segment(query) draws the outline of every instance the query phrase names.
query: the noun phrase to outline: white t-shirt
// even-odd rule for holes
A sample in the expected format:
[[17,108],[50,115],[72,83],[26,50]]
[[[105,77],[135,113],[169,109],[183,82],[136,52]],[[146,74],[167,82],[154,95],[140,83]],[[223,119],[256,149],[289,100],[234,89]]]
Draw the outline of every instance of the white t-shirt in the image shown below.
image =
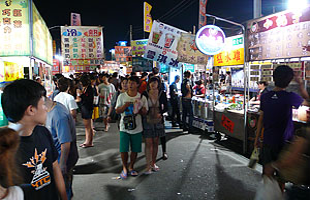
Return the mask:
[[121,113],[120,127],[120,131],[125,132],[131,134],[141,133],[143,130],[142,122],[142,118],[140,114],[137,114],[135,118],[136,122],[136,128],[133,130],[129,130],[125,129],[125,124],[124,126],[123,120],[124,116],[134,114],[132,113],[136,114],[135,110],[136,111],[141,109],[138,108],[146,108],[148,111],[148,103],[146,97],[141,95],[140,93],[136,93],[138,94],[134,97],[130,97],[126,92],[120,94],[117,99],[116,108],[123,106],[126,102],[129,102],[134,103],[126,109],[123,113]]
[[71,95],[65,92],[60,92],[59,94],[55,96],[54,101],[58,102],[62,104],[70,111],[77,109],[78,107],[77,103],[75,101],[74,97]]
[[110,106],[111,105],[111,101],[114,94],[115,94],[116,90],[113,84],[109,83],[111,84],[106,85],[105,83],[102,83],[98,85],[99,94],[100,98],[100,104],[102,104]]
[[2,200],[24,200],[24,194],[21,188],[17,186],[11,186],[13,187],[9,187],[8,190],[8,195]]

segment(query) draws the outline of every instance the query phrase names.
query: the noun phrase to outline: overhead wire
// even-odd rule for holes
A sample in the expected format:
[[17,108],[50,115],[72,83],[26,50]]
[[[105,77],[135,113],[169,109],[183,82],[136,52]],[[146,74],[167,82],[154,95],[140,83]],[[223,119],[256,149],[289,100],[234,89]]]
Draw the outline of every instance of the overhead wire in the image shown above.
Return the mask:
[[180,14],[185,10],[187,9],[195,3],[197,3],[197,1],[192,1],[184,7],[179,10],[175,13],[168,17],[164,19],[163,20],[167,21],[172,19]]
[[178,4],[163,15],[157,19],[161,19],[165,17],[167,16],[165,15],[170,15],[171,13],[172,12],[180,6],[182,7],[183,5],[182,4],[186,1],[192,1],[190,0],[184,0],[182,1]]

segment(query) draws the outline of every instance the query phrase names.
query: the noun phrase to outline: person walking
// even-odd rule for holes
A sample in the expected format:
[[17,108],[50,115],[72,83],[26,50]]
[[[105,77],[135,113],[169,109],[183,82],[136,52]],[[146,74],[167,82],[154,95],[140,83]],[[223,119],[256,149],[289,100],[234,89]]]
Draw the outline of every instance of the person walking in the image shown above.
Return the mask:
[[67,200],[66,190],[62,174],[58,162],[58,153],[53,141],[51,134],[47,128],[40,125],[46,123],[47,109],[44,102],[45,102],[46,91],[42,85],[34,81],[25,79],[21,79],[13,82],[6,86],[3,91],[1,102],[5,114],[10,123],[9,127],[18,132],[20,136],[20,144],[17,151],[16,162],[21,176],[23,180],[22,185],[31,195],[24,199],[39,200],[52,200],[59,199],[59,195],[63,200]]
[[99,106],[105,127],[105,131],[107,132],[108,131],[110,126],[107,117],[108,119],[108,112],[111,105],[111,101],[113,96],[116,92],[114,85],[108,82],[109,75],[108,74],[104,74],[103,77],[103,83],[101,83],[98,87],[100,100],[99,102]]
[[[143,119],[143,135],[146,141],[145,149],[146,161],[146,174],[150,174],[152,171],[159,171],[159,167],[156,164],[157,153],[158,153],[159,138],[165,136],[165,130],[163,114],[168,110],[166,93],[162,90],[160,90],[160,82],[157,77],[153,77],[148,81],[148,86],[149,90],[143,93],[143,96],[145,96],[148,102],[148,111],[147,115]],[[166,154],[166,150],[162,153]]]
[[20,178],[17,171],[17,166],[15,166],[15,157],[19,144],[19,136],[17,132],[9,128],[0,128],[0,199],[5,200],[24,200],[24,193],[22,189],[18,186]]
[[81,112],[82,117],[85,128],[85,133],[86,135],[85,142],[80,145],[81,148],[93,147],[93,134],[92,123],[93,103],[94,99],[93,90],[90,84],[90,80],[88,76],[87,75],[83,75],[80,80],[80,81],[82,85],[82,90],[78,89],[77,90],[77,102],[80,102],[80,106]]
[[[116,105],[116,113],[121,114],[120,129],[120,149],[123,169],[120,175],[120,179],[127,179],[128,174],[132,176],[137,176],[138,172],[134,168],[134,164],[135,164],[138,153],[141,152],[142,146],[142,133],[143,129],[142,122],[142,115],[146,115],[148,107],[148,103],[145,97],[138,93],[138,87],[140,82],[138,77],[134,76],[129,78],[128,85],[128,91],[119,95]],[[130,162],[128,166],[128,159],[129,145],[131,147]]]
[[[178,94],[178,90],[177,85],[180,81],[180,77],[179,75],[175,76],[175,80],[170,86],[170,101],[172,108],[172,116],[171,114],[172,120],[172,127],[178,127],[179,124],[180,128],[181,128],[180,108],[180,103]],[[175,117],[176,115],[176,119]]]
[[92,128],[94,133],[95,133],[96,129],[94,125],[95,121],[95,120],[99,118],[99,91],[98,87],[96,83],[97,77],[95,75],[91,75],[90,77],[91,85],[93,92],[94,97],[93,108],[94,106],[92,117]]
[[[182,99],[182,116],[183,130],[184,132],[188,131],[190,133],[194,132],[192,124],[193,124],[193,110],[192,103],[193,91],[191,81],[191,74],[189,71],[185,71],[184,74],[184,79],[181,85]],[[189,118],[189,122],[187,127],[187,124],[186,119],[187,115]]]
[[51,133],[53,138],[54,144],[58,152],[58,161],[65,183],[66,191],[68,200],[69,200],[73,197],[72,189],[73,173],[73,169],[79,158],[78,153],[76,141],[76,131],[75,124],[74,120],[67,109],[63,105],[58,102],[53,101],[50,99],[46,98],[45,103],[47,110],[47,119],[45,125]]

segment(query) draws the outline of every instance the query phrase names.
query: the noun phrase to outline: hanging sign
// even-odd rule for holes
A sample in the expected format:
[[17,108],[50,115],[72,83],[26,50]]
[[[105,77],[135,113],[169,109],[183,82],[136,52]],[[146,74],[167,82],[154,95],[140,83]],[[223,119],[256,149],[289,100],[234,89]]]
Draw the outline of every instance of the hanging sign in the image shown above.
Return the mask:
[[223,51],[218,54],[217,53],[214,57],[214,66],[224,66],[239,65],[243,65],[244,63],[244,38],[242,35],[239,35],[235,36],[229,37],[225,39],[225,46]]
[[144,2],[144,31],[147,32],[151,32],[152,26],[152,18],[150,13],[152,8],[152,6],[146,2]]
[[131,47],[129,46],[115,46],[115,60],[118,62],[128,62],[132,60],[132,58]]
[[178,53],[178,61],[181,62],[195,64],[207,64],[209,56],[206,55],[200,52],[197,47],[195,41],[195,36],[194,34],[186,33],[182,33],[178,45],[177,49]]
[[166,24],[155,21],[154,20],[151,33],[149,36],[148,43],[145,51],[144,58],[156,61],[169,66],[174,67],[181,67],[181,65],[177,59],[178,58],[177,45],[182,33],[185,33],[185,31],[176,28]]
[[146,48],[147,42],[148,44],[148,39],[145,39],[141,40],[135,40],[131,41],[132,53],[133,56],[143,56]]
[[210,55],[215,55],[221,52],[223,49],[225,45],[225,33],[219,27],[212,25],[207,25],[199,29],[199,30],[196,35],[196,43],[197,47],[203,54]]

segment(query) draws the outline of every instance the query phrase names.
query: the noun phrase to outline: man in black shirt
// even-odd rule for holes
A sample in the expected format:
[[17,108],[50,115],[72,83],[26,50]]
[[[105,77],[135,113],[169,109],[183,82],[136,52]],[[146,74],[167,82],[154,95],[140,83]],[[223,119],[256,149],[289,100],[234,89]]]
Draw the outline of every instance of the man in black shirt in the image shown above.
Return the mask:
[[45,100],[46,92],[43,86],[36,82],[31,80],[22,79],[15,81],[4,88],[3,95],[1,101],[4,113],[10,122],[12,122],[9,127],[18,132],[20,136],[20,145],[17,151],[16,163],[19,168],[20,174],[24,180],[22,187],[25,193],[25,199],[38,200],[55,200],[59,199],[59,195],[63,199],[67,200],[65,186],[61,171],[57,161],[58,153],[54,145],[52,137],[48,129],[40,125],[45,123],[47,115],[47,109],[45,105]]
[[[172,108],[172,127],[177,127],[179,126],[175,123],[178,123],[180,127],[181,124],[180,115],[180,106],[178,94],[177,82],[178,84],[180,80],[180,76],[178,74],[176,77],[175,75],[175,80],[170,86],[170,101]],[[175,119],[175,114],[177,117],[177,119]]]
[[[195,132],[193,131],[193,127],[192,124],[193,122],[193,109],[191,100],[193,96],[193,93],[192,86],[190,78],[191,78],[191,74],[189,71],[185,71],[184,74],[184,78],[181,86],[182,98],[182,113],[183,131]],[[186,122],[186,120],[187,114],[189,117],[189,125],[187,129]]]

